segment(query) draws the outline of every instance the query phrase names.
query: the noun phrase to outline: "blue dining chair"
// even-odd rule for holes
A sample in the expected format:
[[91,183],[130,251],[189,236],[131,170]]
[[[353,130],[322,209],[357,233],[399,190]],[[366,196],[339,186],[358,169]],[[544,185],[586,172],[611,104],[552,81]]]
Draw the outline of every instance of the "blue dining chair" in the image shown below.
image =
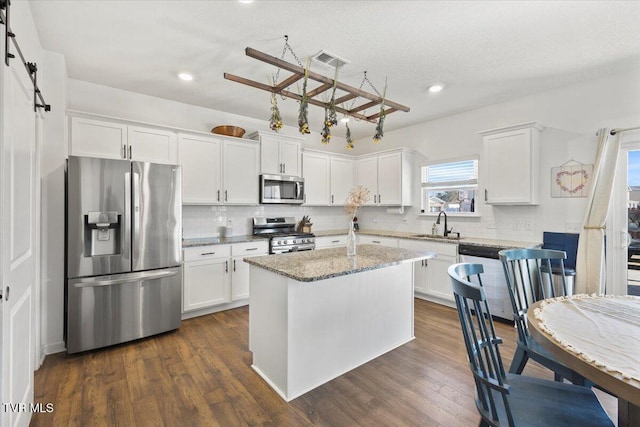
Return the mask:
[[[498,255],[502,263],[512,305],[514,320],[518,333],[517,348],[509,369],[510,373],[521,374],[528,360],[532,359],[553,371],[555,380],[560,382],[564,378],[575,384],[590,387],[594,384],[560,362],[535,340],[531,336],[529,332],[526,317],[529,306],[535,302],[543,299],[567,295],[567,285],[564,261],[566,254],[562,251],[546,249],[512,249],[500,251]],[[556,279],[554,287],[554,275]]]
[[[499,346],[503,342],[496,334],[481,279],[483,268],[482,264],[461,263],[450,266],[448,272],[450,277],[470,367],[476,387],[476,406],[481,418],[479,426],[511,427],[516,426],[574,426],[589,427],[614,425],[602,407],[591,389],[567,383],[557,382],[519,375],[505,372]],[[480,284],[471,283],[472,278]]]

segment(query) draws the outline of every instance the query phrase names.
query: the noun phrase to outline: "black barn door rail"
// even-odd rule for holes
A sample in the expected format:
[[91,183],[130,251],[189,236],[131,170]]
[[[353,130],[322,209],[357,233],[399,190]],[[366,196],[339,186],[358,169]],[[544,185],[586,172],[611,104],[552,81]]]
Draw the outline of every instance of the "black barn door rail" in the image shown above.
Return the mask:
[[45,112],[51,111],[51,106],[46,103],[40,90],[37,85],[37,67],[36,63],[28,62],[25,59],[16,39],[16,35],[11,31],[10,24],[10,12],[11,0],[0,0],[0,24],[5,25],[5,62],[6,66],[10,66],[10,60],[16,58],[10,51],[10,44],[9,40],[12,40],[16,51],[21,61],[25,67],[31,79],[34,89],[34,111],[37,111],[37,108],[43,108]]

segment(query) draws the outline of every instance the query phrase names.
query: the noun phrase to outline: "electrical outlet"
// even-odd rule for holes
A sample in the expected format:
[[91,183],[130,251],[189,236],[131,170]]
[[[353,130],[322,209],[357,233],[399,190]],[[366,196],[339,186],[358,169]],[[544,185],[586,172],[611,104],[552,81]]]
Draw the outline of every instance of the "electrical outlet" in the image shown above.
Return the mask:
[[495,220],[489,220],[491,221],[487,221],[487,229],[496,229],[496,225]]
[[513,230],[514,230],[518,231],[523,229],[524,227],[524,221],[520,219],[518,219],[513,222]]
[[535,222],[532,220],[527,220],[524,222],[524,226],[525,230],[530,231],[534,231],[535,229]]

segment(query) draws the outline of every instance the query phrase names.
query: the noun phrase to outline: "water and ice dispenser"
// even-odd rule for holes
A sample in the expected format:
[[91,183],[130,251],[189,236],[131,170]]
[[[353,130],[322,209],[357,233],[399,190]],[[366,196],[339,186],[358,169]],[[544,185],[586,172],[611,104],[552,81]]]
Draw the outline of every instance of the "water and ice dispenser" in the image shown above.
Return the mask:
[[117,212],[110,211],[106,212],[89,212],[84,215],[85,223],[85,230],[84,235],[85,239],[84,250],[84,256],[88,257],[104,255],[113,255],[121,253],[121,236],[123,232],[121,224],[122,215]]

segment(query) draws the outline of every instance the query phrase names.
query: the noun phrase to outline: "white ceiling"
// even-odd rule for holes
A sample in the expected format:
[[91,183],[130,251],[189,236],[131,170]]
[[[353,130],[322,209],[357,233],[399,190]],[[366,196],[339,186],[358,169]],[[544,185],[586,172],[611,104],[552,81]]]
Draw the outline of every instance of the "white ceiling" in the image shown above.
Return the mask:
[[[397,112],[386,117],[385,131],[631,68],[640,69],[640,1],[277,1],[255,0],[251,5],[233,1],[72,1],[44,0],[29,2],[43,47],[65,55],[69,77],[255,118],[269,120],[269,93],[223,79],[224,71],[265,83],[276,68],[246,56],[243,49],[250,47],[280,58],[286,34],[294,51],[301,61],[323,49],[350,61],[340,72],[339,80],[358,88],[364,71],[380,93],[388,77],[387,98],[412,108],[409,113]],[[297,101],[279,101],[285,125],[297,127]],[[362,122],[351,125],[355,137],[373,135],[375,125]],[[309,106],[311,128],[319,132],[323,113],[319,107]],[[196,79],[188,84],[175,78],[178,71],[191,71]],[[435,95],[427,92],[428,85],[442,81],[447,89]],[[312,70],[333,77],[333,71],[312,64]],[[284,60],[297,63],[289,52]],[[282,71],[280,80],[290,74]]]

